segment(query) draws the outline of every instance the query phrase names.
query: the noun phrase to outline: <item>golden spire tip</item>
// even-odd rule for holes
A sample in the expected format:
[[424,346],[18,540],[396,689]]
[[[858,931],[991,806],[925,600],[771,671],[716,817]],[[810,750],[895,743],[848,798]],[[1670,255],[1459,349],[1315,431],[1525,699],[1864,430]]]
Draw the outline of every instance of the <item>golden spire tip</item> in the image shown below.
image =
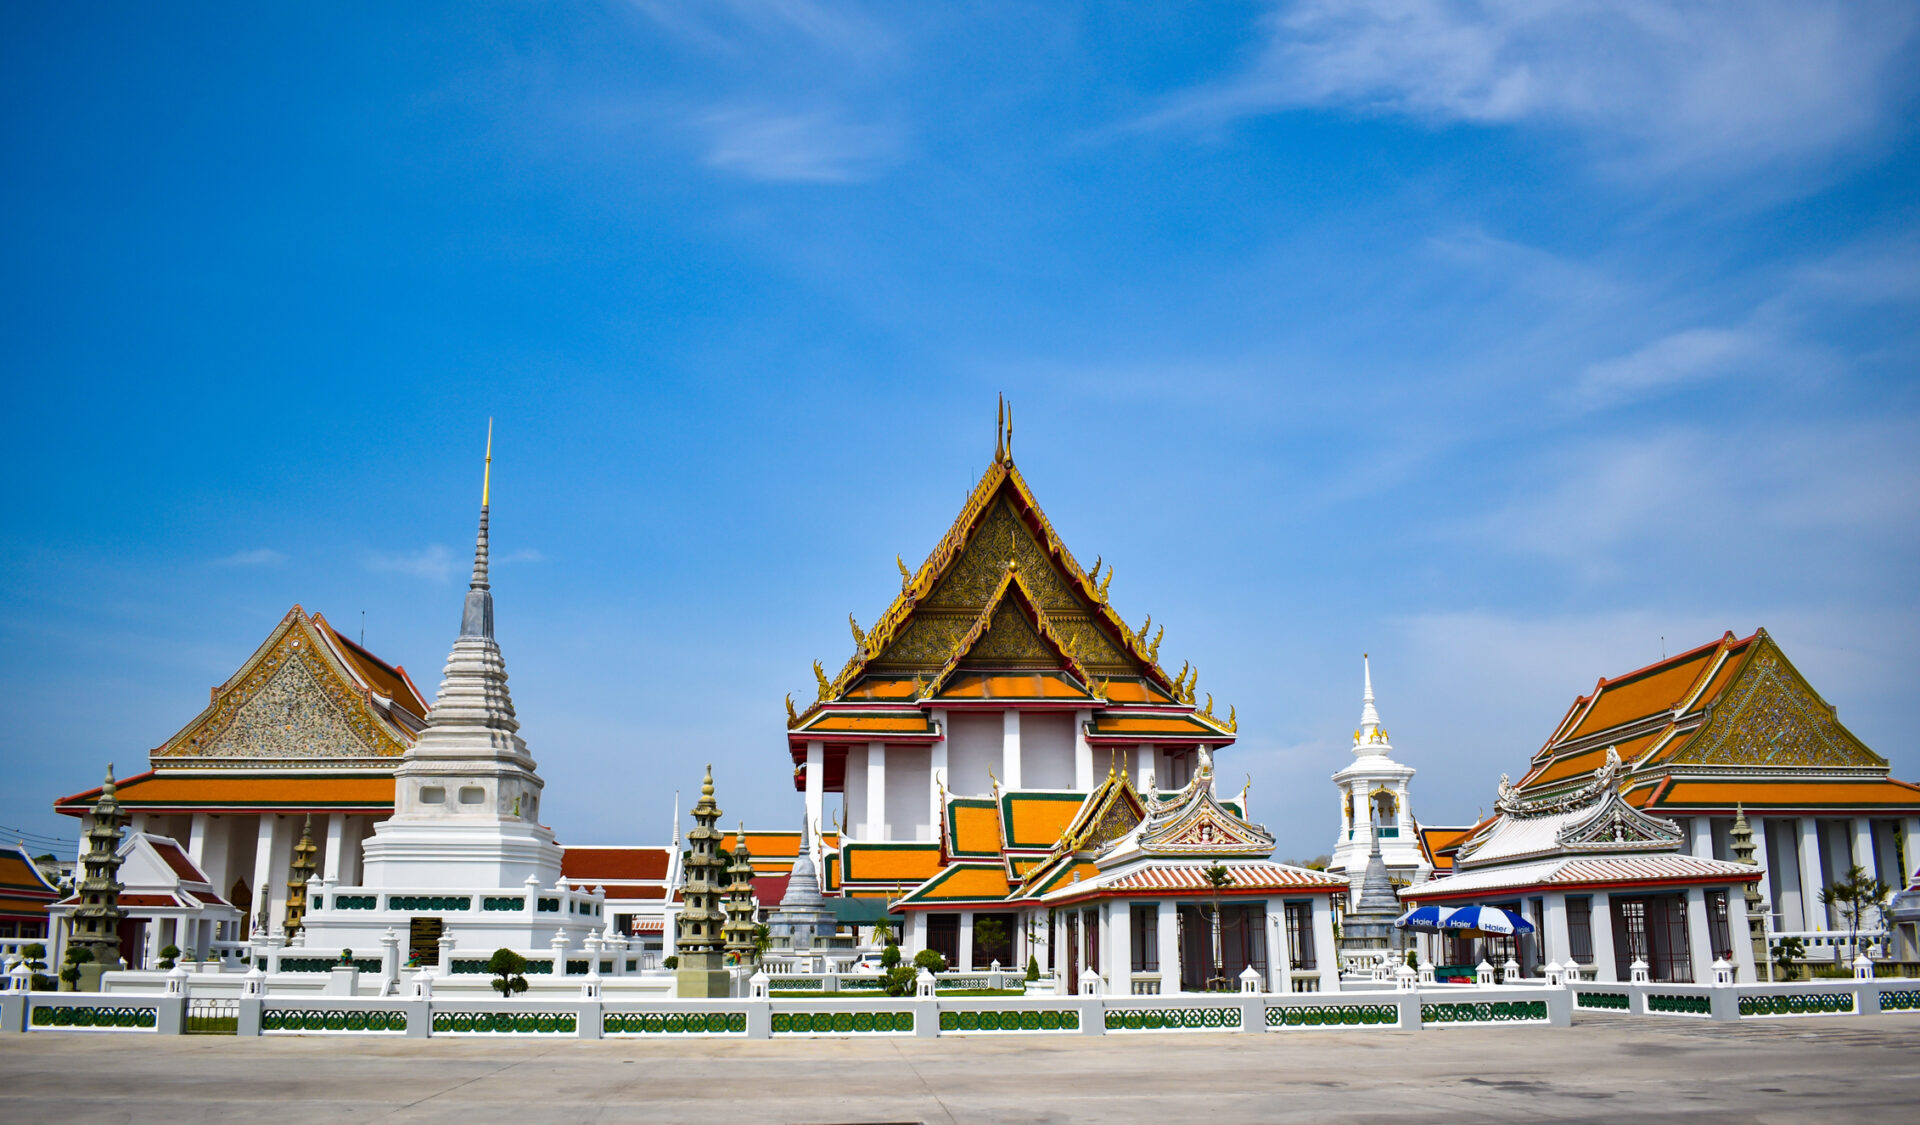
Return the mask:
[[483,495],[482,504],[483,508],[489,507],[490,487],[491,437],[493,421],[490,416],[488,424],[485,459],[485,467],[483,471]]

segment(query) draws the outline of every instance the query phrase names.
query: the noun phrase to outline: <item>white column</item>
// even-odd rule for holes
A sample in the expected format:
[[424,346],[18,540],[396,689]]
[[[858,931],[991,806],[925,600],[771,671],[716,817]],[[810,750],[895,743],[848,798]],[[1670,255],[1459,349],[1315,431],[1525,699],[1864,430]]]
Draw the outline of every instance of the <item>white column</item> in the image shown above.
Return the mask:
[[973,911],[964,911],[960,913],[958,943],[957,963],[952,967],[957,970],[970,971],[974,968],[973,961],[973,923],[975,915]]
[[1691,818],[1691,851],[1695,857],[1713,859],[1712,834],[1712,819],[1704,814]]
[[1339,952],[1333,929],[1333,913],[1330,899],[1317,894],[1313,899],[1313,918],[1316,948],[1315,953],[1320,975],[1320,992],[1339,992]]
[[1594,960],[1594,981],[1615,982],[1619,980],[1615,956],[1611,910],[1609,895],[1605,892],[1596,891],[1591,895],[1590,914],[1590,929]]
[[817,845],[820,830],[824,827],[824,780],[825,776],[824,743],[811,740],[807,745],[806,755],[805,794],[805,814]]
[[206,851],[211,820],[211,814],[197,813],[191,816],[188,846],[188,855],[199,868],[212,879],[212,873],[207,871],[206,858]]
[[[148,815],[143,812],[133,812],[129,818],[129,832],[135,834],[147,832],[148,827]],[[157,927],[148,927],[152,929]]]
[[942,795],[948,773],[948,747],[945,740],[934,742],[930,748],[930,765],[928,791],[929,822],[933,827],[934,838],[938,840],[942,816]]
[[1286,922],[1285,901],[1281,899],[1271,899],[1266,902],[1266,922],[1268,970],[1268,991],[1277,994],[1285,994],[1291,992],[1290,973],[1290,950]]
[[254,871],[251,887],[252,901],[245,904],[235,904],[256,924],[261,894],[266,890],[269,904],[268,931],[257,936],[264,937],[271,933],[274,922],[271,905],[273,898],[270,888],[274,885],[273,866],[278,817],[271,813],[264,813],[259,818],[255,854]]
[[[1879,877],[1875,854],[1871,819],[1866,817],[1856,817],[1852,822],[1854,835],[1853,862],[1863,868],[1869,877]],[[1891,885],[1894,880],[1887,880]],[[1864,925],[1867,919],[1862,919]]]
[[1907,869],[1900,873],[1899,879],[1887,879],[1889,883],[1904,886],[1911,884],[1920,872],[1920,817],[1907,817],[1902,821],[1901,830],[1904,835],[1904,862]]
[[1132,994],[1131,903],[1123,900],[1110,903],[1107,909],[1106,925],[1109,932],[1108,947],[1111,968],[1107,975],[1110,993],[1123,996]]
[[885,743],[873,742],[868,745],[866,788],[866,839],[879,841],[890,840],[892,836],[887,827],[886,816],[886,764]]
[[1754,858],[1763,871],[1757,889],[1767,909],[1776,912],[1780,910],[1780,905],[1774,895],[1772,873],[1766,834],[1766,818],[1751,815],[1748,819],[1755,849]]
[[1565,965],[1571,958],[1571,946],[1564,893],[1549,893],[1544,896],[1546,959]]
[[331,879],[337,884],[344,884],[342,869],[345,841],[346,816],[340,812],[328,815],[324,856],[324,865],[320,871],[324,879]]
[[1157,954],[1161,977],[1161,994],[1166,995],[1177,994],[1180,990],[1180,955],[1176,901],[1169,899],[1157,902]]
[[1694,983],[1711,983],[1713,979],[1712,965],[1714,957],[1704,889],[1698,886],[1687,889],[1686,896],[1690,957]]
[[[1135,777],[1136,787],[1145,790],[1150,776],[1156,773],[1155,745],[1145,744],[1137,747]],[[1076,756],[1076,773],[1078,768]],[[1091,764],[1089,759],[1089,769]]]
[[1003,749],[1001,775],[1002,791],[1022,788],[1021,771],[1022,750],[1021,745],[1020,711],[1010,708],[1003,712]]
[[1074,788],[1085,793],[1093,789],[1094,781],[1093,752],[1086,735],[1086,726],[1091,721],[1092,711],[1077,711],[1075,715],[1074,770]]
[[1799,856],[1801,900],[1805,917],[1804,929],[1825,931],[1828,927],[1827,911],[1820,901],[1820,890],[1826,885],[1821,861],[1817,818],[1808,816],[1800,818]]
[[1742,983],[1757,982],[1759,978],[1753,958],[1753,944],[1749,927],[1749,919],[1742,886],[1735,885],[1727,888],[1729,911],[1729,934],[1733,949],[1733,962],[1735,966],[1735,980]]

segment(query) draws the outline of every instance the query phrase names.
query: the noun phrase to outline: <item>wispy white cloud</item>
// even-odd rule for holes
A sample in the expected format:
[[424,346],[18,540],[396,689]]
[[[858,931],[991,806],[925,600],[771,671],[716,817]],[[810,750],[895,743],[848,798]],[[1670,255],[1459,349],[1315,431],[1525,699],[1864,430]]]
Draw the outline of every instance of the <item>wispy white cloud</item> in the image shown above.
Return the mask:
[[632,5],[668,33],[696,47],[718,54],[733,55],[747,52],[757,45],[803,43],[812,48],[855,59],[869,59],[890,54],[900,46],[897,38],[881,24],[851,4],[830,5],[803,0],[630,0]]
[[1590,407],[1610,405],[1725,376],[1763,354],[1763,341],[1750,332],[1723,328],[1694,328],[1670,334],[1625,355],[1589,364],[1579,378],[1573,395],[1581,405]]
[[237,552],[214,560],[212,565],[227,567],[255,567],[276,565],[286,560],[286,556],[281,552],[270,548],[261,547]]
[[700,113],[693,122],[706,137],[705,163],[712,167],[756,180],[829,184],[856,182],[872,177],[896,157],[901,148],[902,131],[889,125],[851,121],[832,110],[793,112],[754,107],[737,107]]
[[434,544],[413,552],[371,552],[365,556],[364,562],[367,569],[377,573],[396,573],[439,583],[447,582],[453,574],[454,561],[452,553],[445,545]]
[[493,557],[492,561],[496,564],[511,564],[527,562],[539,562],[544,561],[545,557],[543,553],[536,549],[530,548],[523,548],[505,554]]
[[1325,106],[1447,123],[1550,122],[1582,130],[1612,154],[1653,170],[1746,168],[1790,158],[1826,153],[1870,134],[1894,116],[1914,76],[1909,54],[1920,24],[1920,9],[1909,3],[1874,0],[1828,5],[1779,0],[1691,3],[1674,0],[1297,0],[1276,4],[1265,20],[1266,42],[1254,65],[1229,80],[1181,94],[1145,124],[1210,123],[1292,107]]

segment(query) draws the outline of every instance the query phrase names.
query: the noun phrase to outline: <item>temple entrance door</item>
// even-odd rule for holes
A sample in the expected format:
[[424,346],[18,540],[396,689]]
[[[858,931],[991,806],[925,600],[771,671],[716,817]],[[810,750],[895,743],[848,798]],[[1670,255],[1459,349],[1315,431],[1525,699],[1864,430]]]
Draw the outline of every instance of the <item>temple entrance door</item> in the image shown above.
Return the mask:
[[250,936],[252,919],[252,892],[246,880],[242,878],[235,881],[230,890],[228,901],[241,911],[242,916],[237,924],[238,930],[234,935],[234,939],[244,941]]
[[145,964],[147,920],[142,919],[121,919],[117,929],[118,951],[123,965],[130,969],[143,969],[149,967]]
[[1077,995],[1079,990],[1079,940],[1078,911],[1069,911],[1066,918],[1066,977],[1068,994]]
[[1210,907],[1184,904],[1178,907],[1180,950],[1181,991],[1186,992],[1206,992],[1208,978],[1212,972],[1212,928]]

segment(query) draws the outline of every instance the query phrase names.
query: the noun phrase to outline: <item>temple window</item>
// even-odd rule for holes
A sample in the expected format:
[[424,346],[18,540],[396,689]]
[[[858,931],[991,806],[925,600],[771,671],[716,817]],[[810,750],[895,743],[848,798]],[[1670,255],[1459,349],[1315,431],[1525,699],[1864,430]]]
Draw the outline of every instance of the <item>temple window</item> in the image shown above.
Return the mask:
[[424,804],[444,804],[446,799],[446,792],[443,786],[424,786],[419,791],[420,801]]
[[1156,904],[1133,904],[1130,909],[1130,942],[1132,962],[1131,971],[1136,973],[1155,972],[1159,970],[1158,944],[1158,908]]
[[1313,936],[1312,904],[1308,902],[1287,902],[1285,906],[1285,916],[1288,935],[1289,966],[1293,969],[1313,969],[1317,967]]

